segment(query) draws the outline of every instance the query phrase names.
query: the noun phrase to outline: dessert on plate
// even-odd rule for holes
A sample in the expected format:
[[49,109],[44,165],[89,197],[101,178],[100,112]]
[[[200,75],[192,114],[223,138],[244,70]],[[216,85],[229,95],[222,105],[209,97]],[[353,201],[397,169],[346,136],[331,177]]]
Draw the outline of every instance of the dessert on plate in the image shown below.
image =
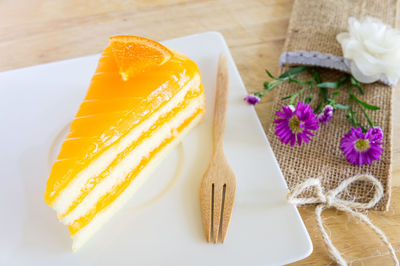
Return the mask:
[[76,251],[123,205],[163,158],[167,156],[169,152],[201,119],[204,113],[204,96],[199,69],[191,59],[156,42],[145,38],[133,36],[116,36],[110,38],[110,44],[103,52],[85,98],[82,103],[72,123],[68,134],[63,143],[48,180],[45,195],[45,202],[55,210],[60,221],[68,226],[73,241],[72,248]]

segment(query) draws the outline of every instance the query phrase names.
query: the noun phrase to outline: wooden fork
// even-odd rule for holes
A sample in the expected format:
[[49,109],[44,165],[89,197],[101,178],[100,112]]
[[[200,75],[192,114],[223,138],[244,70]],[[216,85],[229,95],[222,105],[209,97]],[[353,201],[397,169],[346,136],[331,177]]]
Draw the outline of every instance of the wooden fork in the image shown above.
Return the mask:
[[202,177],[200,189],[200,199],[203,225],[207,242],[210,242],[211,234],[214,243],[217,243],[220,233],[222,244],[225,239],[231,215],[234,201],[236,188],[236,178],[226,159],[223,146],[226,120],[226,116],[228,93],[228,69],[226,57],[222,52],[219,58],[216,88],[215,103],[213,119],[213,153],[208,168]]

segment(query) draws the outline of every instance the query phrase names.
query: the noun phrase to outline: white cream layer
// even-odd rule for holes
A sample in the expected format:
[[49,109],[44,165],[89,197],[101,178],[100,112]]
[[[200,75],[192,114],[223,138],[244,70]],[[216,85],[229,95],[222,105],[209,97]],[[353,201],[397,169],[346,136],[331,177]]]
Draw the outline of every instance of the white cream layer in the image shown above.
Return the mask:
[[55,209],[58,214],[62,214],[67,211],[72,203],[80,194],[81,189],[83,188],[90,178],[97,176],[103,172],[108,167],[118,154],[122,152],[141,136],[143,132],[147,131],[161,116],[167,113],[182,102],[188,91],[198,89],[200,85],[200,75],[196,75],[164,106],[162,107],[150,117],[132,130],[119,141],[104,152],[87,167],[76,175],[66,188],[61,191],[59,195],[55,200],[52,207]]
[[136,147],[130,152],[116,165],[111,168],[106,169],[107,176],[98,184],[90,192],[72,211],[61,220],[65,224],[72,224],[77,219],[84,215],[95,207],[99,199],[104,195],[113,190],[113,188],[125,180],[126,176],[136,168],[140,164],[141,160],[162,144],[164,140],[174,135],[177,128],[186,120],[195,114],[199,108],[203,105],[204,101],[203,97],[199,96],[191,100],[186,108],[179,111],[177,115],[168,122],[163,125],[149,137],[145,139]]

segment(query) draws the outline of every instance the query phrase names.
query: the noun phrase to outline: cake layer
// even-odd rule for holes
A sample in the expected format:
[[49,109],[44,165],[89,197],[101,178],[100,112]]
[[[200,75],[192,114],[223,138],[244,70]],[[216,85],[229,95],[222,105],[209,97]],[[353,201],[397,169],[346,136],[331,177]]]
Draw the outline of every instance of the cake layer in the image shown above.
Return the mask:
[[55,209],[61,222],[68,225],[73,241],[73,250],[77,249],[124,204],[154,168],[191,128],[200,121],[204,113],[204,93],[201,82],[200,72],[196,64],[187,57],[156,42],[142,37],[124,35],[111,37],[109,46],[103,51],[86,95],[72,123],[48,178],[45,194],[45,200],[48,205]]
[[143,159],[139,167],[130,174],[125,182],[101,199],[98,203],[97,209],[102,211],[93,211],[76,221],[71,225],[69,227],[73,240],[73,250],[77,250],[114,214],[126,203],[133,194],[157,166],[181,140],[201,119],[204,113],[204,109],[200,107],[193,116],[188,119],[177,128],[178,135],[167,139],[147,157]]
[[178,53],[174,52],[172,57],[164,64],[154,69],[140,73],[126,81],[122,80],[110,47],[107,47],[100,58],[96,73],[93,77],[87,94],[71,126],[70,131],[53,166],[47,185],[45,195],[45,201],[51,206],[55,205],[55,202],[59,195],[78,174],[89,166],[101,154],[127,134],[132,128],[137,127],[170,101],[190,80],[199,75],[199,70],[193,61]]
[[73,178],[69,183],[59,194],[59,195],[55,200],[52,207],[61,215],[66,213],[70,208],[72,204],[79,196],[90,179],[99,175],[109,166],[118,154],[122,152],[139,138],[145,132],[164,115],[169,112],[184,101],[186,95],[191,91],[200,92],[200,75],[195,75],[193,79],[188,82],[178,93],[163,106],[155,112],[145,121],[135,127],[128,133],[108,149],[91,162],[89,165]]
[[159,119],[153,126],[134,142],[125,150],[119,154],[106,170],[100,175],[90,179],[85,185],[85,189],[81,189],[81,194],[73,203],[67,212],[59,216],[62,222],[66,224],[70,224],[96,206],[97,202],[102,196],[115,188],[119,183],[123,182],[126,176],[139,165],[143,158],[147,157],[151,151],[155,149],[162,144],[164,140],[172,136],[177,128],[186,120],[204,106],[204,95],[198,91],[189,91],[185,99],[181,104]]

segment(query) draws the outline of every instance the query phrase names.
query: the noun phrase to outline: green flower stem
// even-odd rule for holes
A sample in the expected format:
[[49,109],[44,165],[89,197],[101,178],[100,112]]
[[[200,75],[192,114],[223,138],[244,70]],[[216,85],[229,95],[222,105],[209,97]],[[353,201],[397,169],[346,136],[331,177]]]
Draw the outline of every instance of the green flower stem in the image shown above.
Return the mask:
[[353,110],[353,98],[351,96],[351,87],[349,83],[347,83],[347,89],[349,96],[349,110],[347,115],[350,120],[351,120],[353,127],[358,127],[359,125],[359,123],[355,115],[355,112]]
[[[261,98],[269,91],[285,82],[294,83],[303,87],[296,92],[282,98],[282,100],[288,100],[290,105],[293,105],[298,97],[303,94],[306,89],[308,89],[307,95],[304,98],[304,103],[309,104],[313,101],[312,97],[314,93],[320,93],[319,102],[314,112],[318,114],[321,112],[326,105],[330,105],[335,109],[340,109],[347,110],[347,117],[354,127],[360,126],[364,132],[365,129],[358,120],[354,108],[356,107],[361,109],[362,115],[364,115],[370,127],[372,127],[376,125],[370,118],[367,111],[372,110],[379,110],[380,108],[363,101],[362,98],[358,98],[358,94],[363,95],[364,93],[361,83],[355,79],[352,75],[348,74],[343,75],[340,79],[334,82],[324,82],[317,68],[308,66],[298,66],[290,69],[283,73],[278,77],[276,77],[267,70],[265,71],[272,80],[264,82],[264,87],[262,91],[256,92],[253,95]],[[348,96],[348,106],[337,102],[338,96],[343,90],[347,90]],[[303,81],[298,79],[298,76],[305,71],[309,71],[312,76],[310,80]],[[352,91],[355,91],[358,90],[357,95]],[[313,90],[315,86],[317,90]]]
[[285,80],[274,80],[270,82],[268,82],[268,84],[261,93],[262,93],[263,96],[266,92],[273,90],[272,89],[274,88],[282,83],[288,79],[283,79]]
[[336,104],[337,96],[340,94],[341,86],[337,86],[339,87],[333,92],[333,97],[331,102],[329,103],[333,106]]
[[269,82],[264,82],[264,89],[262,92],[258,92],[256,96],[261,97],[267,92],[270,91],[282,83],[286,81],[300,83],[302,82],[296,79],[298,75],[308,70],[310,68],[308,67],[295,67],[282,74],[282,75],[277,78],[275,77],[267,70],[266,71],[269,76],[274,79],[275,80],[273,80]]
[[357,104],[362,111],[368,122],[371,128],[375,126],[375,123],[371,120],[363,106],[359,103],[357,101]]
[[293,105],[295,99],[304,92],[307,87],[308,86],[303,87],[302,89],[295,93],[291,95],[289,103],[289,105]]
[[312,100],[313,90],[313,86],[309,86],[309,92],[306,98],[305,99],[305,104],[311,104]]
[[355,115],[355,112],[353,110],[353,99],[350,98],[349,101],[349,116],[351,120],[353,127],[358,127],[360,124],[357,119]]
[[371,120],[364,107],[365,106],[372,110],[377,110],[378,108],[379,107],[372,106],[361,101],[354,95],[352,90],[353,86],[357,88],[359,90],[360,94],[363,94],[363,91],[358,82],[357,86],[355,80],[352,76],[347,81],[347,89],[349,96],[349,111],[348,115],[352,120],[353,126],[356,127],[360,126],[365,134],[366,130],[356,118],[355,113],[353,110],[353,103],[354,101],[361,110],[366,119],[367,120],[370,127],[374,127],[375,123]]

